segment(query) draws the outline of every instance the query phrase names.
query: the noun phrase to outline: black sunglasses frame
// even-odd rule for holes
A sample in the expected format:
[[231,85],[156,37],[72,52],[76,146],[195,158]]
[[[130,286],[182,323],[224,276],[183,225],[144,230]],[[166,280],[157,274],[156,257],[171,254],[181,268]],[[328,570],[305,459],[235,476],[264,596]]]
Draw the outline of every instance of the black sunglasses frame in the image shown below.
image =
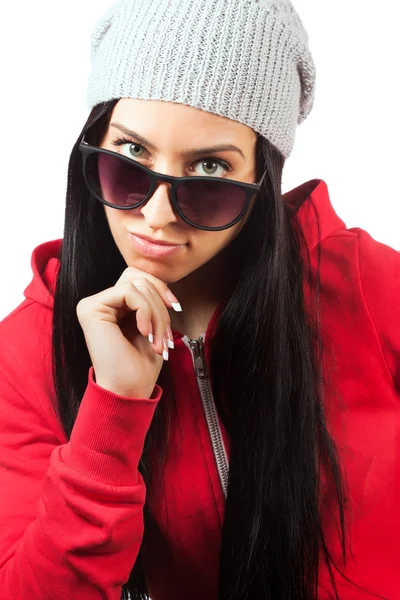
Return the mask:
[[[118,210],[130,210],[135,209],[145,204],[151,197],[156,190],[159,182],[166,182],[171,184],[169,192],[169,200],[174,211],[186,223],[198,229],[210,231],[218,231],[227,229],[231,227],[241,220],[249,208],[252,198],[258,193],[267,172],[267,168],[264,172],[259,182],[250,184],[230,179],[213,177],[199,176],[178,177],[159,173],[148,168],[133,159],[124,156],[119,153],[94,146],[89,145],[85,140],[83,135],[79,148],[83,157],[83,173],[86,185],[93,196],[103,204]],[[226,225],[217,227],[209,227],[193,223],[183,214],[179,207],[179,203],[176,193],[177,188],[181,182],[190,181],[194,179],[201,181],[208,181],[212,180],[227,186],[232,185],[238,187],[244,191],[245,195],[245,202],[242,210],[238,216],[231,222]],[[89,156],[96,153],[100,153],[113,156],[132,164],[146,173],[150,181],[150,188],[148,193],[140,202],[130,206],[121,207],[110,203],[103,199],[93,188],[90,183],[86,174],[86,167]]]

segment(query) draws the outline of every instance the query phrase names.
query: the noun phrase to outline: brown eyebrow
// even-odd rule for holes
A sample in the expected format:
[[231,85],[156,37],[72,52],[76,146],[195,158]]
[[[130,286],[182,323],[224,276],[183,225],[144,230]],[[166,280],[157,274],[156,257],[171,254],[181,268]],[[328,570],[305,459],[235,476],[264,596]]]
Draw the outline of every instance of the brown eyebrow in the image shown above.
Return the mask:
[[[241,154],[244,160],[245,157],[241,149],[231,144],[221,144],[218,145],[190,150],[181,154],[185,154],[188,156],[196,156],[213,153],[224,151],[235,151]],[[116,128],[126,135],[135,138],[140,144],[145,146],[153,150],[157,150],[157,148],[148,140],[134,131],[129,129],[121,124],[115,123],[111,123],[111,126]]]

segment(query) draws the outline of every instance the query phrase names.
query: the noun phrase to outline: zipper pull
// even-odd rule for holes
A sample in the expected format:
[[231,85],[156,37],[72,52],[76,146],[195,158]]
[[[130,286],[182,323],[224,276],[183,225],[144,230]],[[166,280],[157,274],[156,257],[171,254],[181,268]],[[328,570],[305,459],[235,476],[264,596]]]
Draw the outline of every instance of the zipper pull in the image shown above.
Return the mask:
[[194,363],[197,377],[202,378],[207,378],[207,369],[204,357],[203,349],[204,347],[203,339],[201,337],[196,340],[189,340],[189,344],[194,356]]

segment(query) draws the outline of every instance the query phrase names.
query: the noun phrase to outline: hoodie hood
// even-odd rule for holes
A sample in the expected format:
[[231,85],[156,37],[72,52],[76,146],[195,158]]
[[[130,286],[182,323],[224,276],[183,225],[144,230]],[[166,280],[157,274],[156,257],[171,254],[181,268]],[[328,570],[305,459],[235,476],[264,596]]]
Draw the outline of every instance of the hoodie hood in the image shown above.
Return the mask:
[[59,257],[62,245],[62,239],[53,240],[45,242],[37,246],[33,251],[31,257],[31,265],[33,276],[31,281],[24,291],[25,298],[35,301],[51,309],[53,308],[56,279],[60,265]]
[[[316,214],[319,218],[320,230],[320,237],[321,241],[338,229],[346,229],[346,225],[337,215],[330,200],[327,184],[321,179],[313,179],[297,187],[283,195],[284,201],[291,206],[302,229],[310,251],[318,244],[318,230]],[[33,251],[31,257],[31,264],[33,275],[32,280],[23,292],[25,297],[52,309],[53,305],[56,280],[60,264],[60,255],[62,243],[62,238],[39,244]]]

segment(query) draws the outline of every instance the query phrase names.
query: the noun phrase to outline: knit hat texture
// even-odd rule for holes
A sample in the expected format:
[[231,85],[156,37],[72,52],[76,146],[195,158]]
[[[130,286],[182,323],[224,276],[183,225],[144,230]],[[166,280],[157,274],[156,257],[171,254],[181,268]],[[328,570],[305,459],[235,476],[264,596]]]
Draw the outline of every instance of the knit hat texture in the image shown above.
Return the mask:
[[154,99],[186,104],[245,124],[266,138],[287,158],[293,149],[296,127],[304,121],[312,110],[315,94],[316,69],[308,44],[308,35],[298,14],[290,0],[117,0],[97,22],[91,37],[91,55],[92,63],[87,92],[87,102],[89,110],[99,103],[118,98]]

